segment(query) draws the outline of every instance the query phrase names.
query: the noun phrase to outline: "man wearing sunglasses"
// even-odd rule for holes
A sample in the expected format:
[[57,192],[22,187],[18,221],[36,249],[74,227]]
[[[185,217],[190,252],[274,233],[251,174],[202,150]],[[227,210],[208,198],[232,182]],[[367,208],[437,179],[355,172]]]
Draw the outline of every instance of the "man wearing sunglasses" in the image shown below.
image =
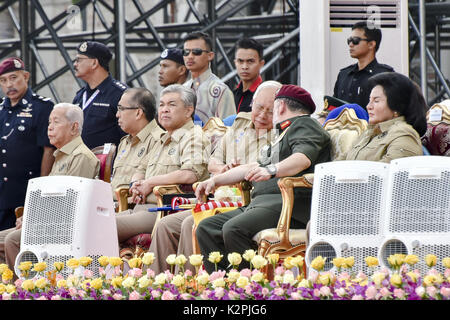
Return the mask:
[[200,118],[203,123],[206,123],[210,117],[218,117],[223,119],[236,113],[233,93],[224,82],[213,73],[210,68],[210,62],[214,59],[215,55],[212,51],[212,41],[208,34],[201,32],[193,32],[184,39],[183,50],[183,56],[186,67],[190,72],[191,78],[184,85],[192,89],[196,92],[197,98],[196,115]]
[[84,115],[84,120],[82,138],[88,148],[92,149],[105,143],[112,143],[118,145],[122,136],[126,135],[120,128],[116,120],[117,105],[126,87],[126,85],[112,78],[109,72],[109,65],[112,55],[108,47],[101,43],[93,41],[88,41],[80,44],[77,48],[77,54],[74,62],[75,76],[86,82],[86,86],[80,89],[76,94],[72,103],[77,104],[83,109]]
[[366,109],[368,103],[370,91],[367,85],[367,80],[372,76],[379,73],[386,72],[395,70],[391,66],[384,64],[379,64],[375,56],[380,46],[382,35],[381,30],[372,25],[368,25],[367,21],[361,21],[353,24],[351,35],[347,40],[350,56],[358,60],[358,62],[340,70],[335,84],[333,96],[349,103],[355,103]]

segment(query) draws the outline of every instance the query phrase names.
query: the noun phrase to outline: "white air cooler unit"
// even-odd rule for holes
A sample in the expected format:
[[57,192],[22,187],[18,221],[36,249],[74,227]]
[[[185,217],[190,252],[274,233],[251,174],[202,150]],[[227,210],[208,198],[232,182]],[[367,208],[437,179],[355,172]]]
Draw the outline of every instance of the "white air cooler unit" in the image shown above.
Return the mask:
[[389,164],[378,162],[345,160],[315,165],[310,224],[310,243],[307,249],[305,257],[306,262],[309,267],[312,260],[318,256],[327,257],[324,270],[329,270],[333,268],[332,260],[336,257],[355,257],[355,262],[353,270],[359,270],[368,271],[364,260],[366,256],[378,256],[378,252],[382,239],[382,220],[385,209],[385,201]]
[[387,206],[387,216],[385,220],[384,231],[385,238],[380,249],[379,261],[385,266],[389,266],[387,259],[391,254],[400,253],[417,255],[421,261],[413,267],[419,269],[423,276],[430,268],[425,264],[424,259],[427,254],[435,254],[439,259],[436,269],[442,273],[444,269],[441,262],[442,258],[450,256],[450,158],[442,156],[415,156],[391,161],[390,168],[390,182],[388,187]]
[[[25,202],[21,241],[21,250],[15,260],[15,273],[20,276],[19,264],[24,261],[39,262],[46,261],[48,270],[53,270],[53,262],[60,261],[66,263],[68,259],[88,256],[94,259],[88,268],[97,276],[99,264],[97,260],[100,256],[119,256],[119,251],[114,208],[110,184],[103,181],[71,176],[48,176],[29,180]],[[66,277],[71,271],[66,265],[62,273]],[[35,275],[31,272],[30,277]]]

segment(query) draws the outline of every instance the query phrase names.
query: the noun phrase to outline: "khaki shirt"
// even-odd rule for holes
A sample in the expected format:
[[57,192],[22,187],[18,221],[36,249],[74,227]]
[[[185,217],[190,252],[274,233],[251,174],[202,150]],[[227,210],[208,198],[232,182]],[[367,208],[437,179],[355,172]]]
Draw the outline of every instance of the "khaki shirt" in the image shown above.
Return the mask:
[[150,122],[134,137],[128,135],[122,138],[117,150],[118,150],[114,163],[111,184],[113,191],[119,187],[129,186],[132,177],[139,165],[141,161],[148,153],[152,151],[157,142],[165,132],[157,123],[155,119]]
[[70,142],[65,145],[61,148],[56,150],[53,154],[55,159],[52,169],[49,175],[63,175],[76,176],[93,179],[99,175],[100,165],[100,161],[88,147],[83,143],[82,138],[78,136]]
[[233,93],[225,83],[208,69],[197,78],[188,80],[184,85],[195,90],[197,97],[197,101],[195,114],[199,116],[203,123],[206,123],[210,117],[217,117],[223,119],[231,115],[236,114],[236,110]]
[[423,155],[422,143],[418,134],[414,128],[406,122],[404,117],[403,116],[374,125],[369,125],[369,128],[362,134],[360,138],[355,144],[347,153],[347,155],[340,156],[337,160],[363,160],[389,162],[394,159],[412,156]]
[[217,163],[224,164],[230,164],[233,160],[238,159],[240,164],[244,164],[256,162],[260,156],[261,150],[268,145],[276,134],[276,130],[267,130],[267,132],[258,137],[253,123],[251,119],[251,112],[239,112],[231,127],[227,131],[225,135],[221,139],[216,149],[213,153],[212,157]]
[[[210,152],[210,141],[203,132],[200,126],[194,125],[192,120],[187,122],[184,126],[176,130],[170,135],[166,133],[162,136],[160,140],[155,144],[154,151],[148,153],[146,157],[142,159],[136,172],[145,174],[145,179],[155,176],[163,175],[178,170],[191,170],[196,176],[199,181],[206,180],[209,176],[207,168]],[[147,197],[147,203],[152,202],[152,198]]]

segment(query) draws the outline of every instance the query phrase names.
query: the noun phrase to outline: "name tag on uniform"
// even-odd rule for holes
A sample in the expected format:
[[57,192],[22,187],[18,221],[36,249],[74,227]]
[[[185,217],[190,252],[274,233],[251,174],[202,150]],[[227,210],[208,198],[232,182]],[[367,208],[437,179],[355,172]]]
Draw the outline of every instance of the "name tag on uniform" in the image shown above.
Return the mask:
[[106,103],[94,102],[93,105],[98,106],[106,107],[110,107],[110,104]]
[[430,122],[441,121],[442,119],[442,109],[436,108],[429,110],[429,120]]
[[32,114],[27,112],[22,112],[17,115],[19,117],[32,117]]

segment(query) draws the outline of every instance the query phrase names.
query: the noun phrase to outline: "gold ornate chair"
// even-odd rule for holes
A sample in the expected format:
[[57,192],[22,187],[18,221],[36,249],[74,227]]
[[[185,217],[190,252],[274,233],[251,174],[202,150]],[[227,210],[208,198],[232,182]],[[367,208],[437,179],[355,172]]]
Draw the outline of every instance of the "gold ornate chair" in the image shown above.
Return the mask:
[[450,156],[450,100],[448,99],[434,105],[427,111],[427,130],[425,134],[422,138],[422,143],[427,149],[431,155]]
[[[304,256],[306,250],[307,240],[306,229],[290,229],[290,224],[294,202],[294,188],[300,187],[309,188],[313,187],[314,174],[310,173],[299,177],[286,177],[279,179],[278,183],[282,197],[282,208],[277,227],[272,229],[266,229],[261,231],[254,236],[253,240],[258,243],[258,254],[265,256],[274,253],[279,254],[281,260],[291,256],[300,255]],[[367,121],[357,117],[355,111],[350,108],[344,108],[336,118],[328,121],[324,124],[324,129],[330,133],[332,144],[332,160],[342,153],[347,152],[362,132],[367,129]]]

